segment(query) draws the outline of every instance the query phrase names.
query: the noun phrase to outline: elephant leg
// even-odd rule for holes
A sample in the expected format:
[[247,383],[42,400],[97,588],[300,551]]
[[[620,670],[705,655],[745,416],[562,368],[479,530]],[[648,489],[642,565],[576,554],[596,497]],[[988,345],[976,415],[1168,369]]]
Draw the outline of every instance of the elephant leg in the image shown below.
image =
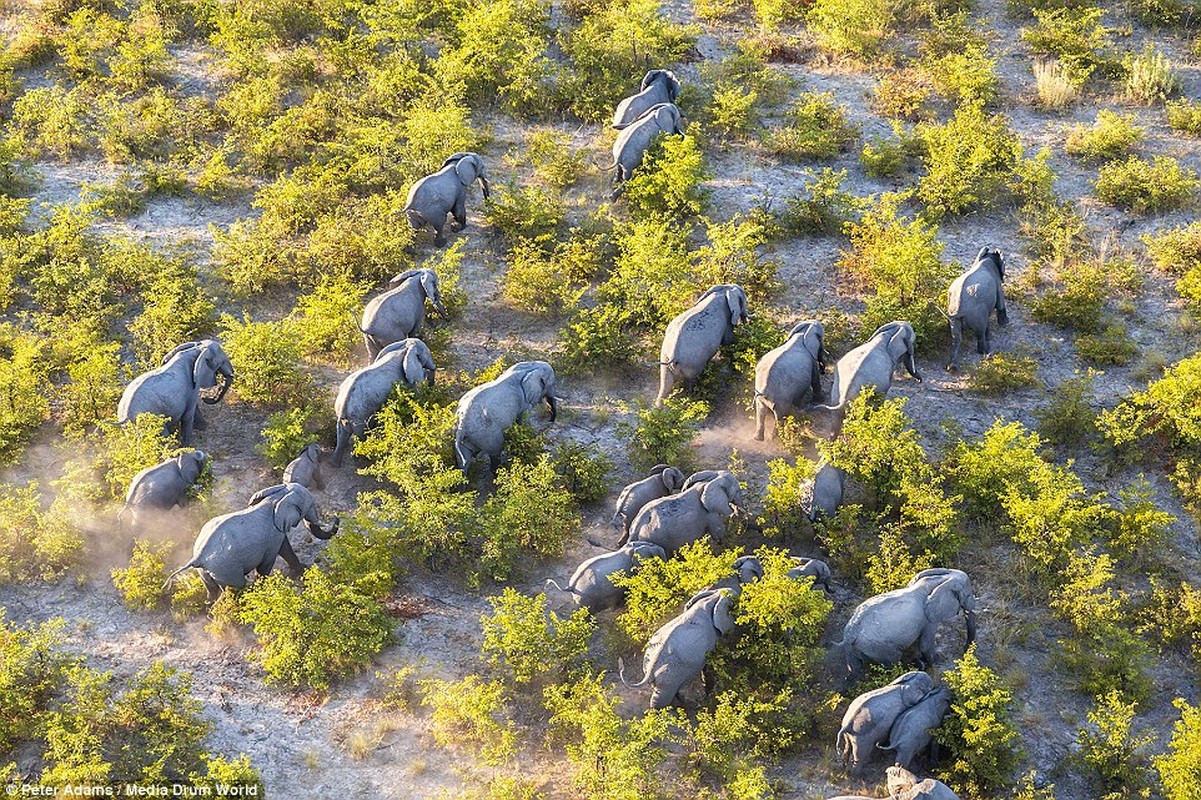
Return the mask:
[[257,565],[256,569],[260,576],[267,577],[273,570],[276,559],[280,551],[276,551],[266,554],[261,562]]
[[670,394],[673,388],[675,375],[671,365],[667,364],[661,364],[660,383],[659,392],[655,404],[656,407],[662,407],[666,399]]
[[766,413],[765,405],[760,395],[756,396],[754,400],[756,416],[756,432],[754,436],[754,440],[761,441],[764,439]]
[[978,333],[977,337],[978,351],[979,355],[988,355],[991,351],[991,343],[987,323]]
[[1009,322],[1006,303],[1003,292],[998,287],[998,299],[995,307],[997,311],[998,323],[1003,326],[1008,325]]
[[285,536],[277,554],[285,561],[294,577],[298,578],[304,574],[304,567],[295,553],[289,539]]
[[950,360],[946,368],[949,371],[956,371],[959,367],[959,353],[962,343],[962,322],[959,318],[953,317],[950,320],[950,329],[952,341]]
[[452,213],[457,223],[458,230],[467,228],[466,205],[466,189],[460,191],[453,207]]
[[204,431],[207,427],[207,423],[202,414],[199,406],[198,405],[193,415],[193,431]]
[[382,348],[381,345],[377,339],[369,334],[364,333],[364,338],[365,344],[369,357],[369,361],[373,362]]
[[931,668],[935,662],[936,656],[935,643],[937,631],[937,625],[933,623],[928,623],[923,631],[919,641],[920,658],[922,662],[921,667],[923,670]]
[[435,246],[441,246],[445,245],[446,241],[444,230],[446,223],[444,218],[442,221],[432,223],[435,231]]
[[341,468],[343,461],[344,454],[349,446],[352,435],[352,427],[349,420],[342,419],[338,421],[336,435],[337,436],[335,449],[330,459],[331,463],[334,468]]
[[179,428],[181,445],[186,446],[190,444],[192,437],[194,422],[194,418],[196,410],[195,403],[190,407],[185,410],[180,420]]
[[199,573],[207,592],[207,603],[210,605],[216,602],[220,595],[223,587],[206,571],[202,569]]

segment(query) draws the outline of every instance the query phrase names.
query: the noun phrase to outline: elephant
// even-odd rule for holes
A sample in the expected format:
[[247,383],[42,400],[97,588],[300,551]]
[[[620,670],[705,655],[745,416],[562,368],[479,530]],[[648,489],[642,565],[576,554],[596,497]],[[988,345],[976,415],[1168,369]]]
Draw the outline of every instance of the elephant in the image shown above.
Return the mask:
[[680,84],[672,70],[654,69],[647,72],[640,85],[640,90],[637,94],[624,98],[617,106],[612,123],[612,127],[619,130],[627,127],[655,105],[675,103],[680,90]]
[[141,515],[148,510],[168,511],[176,505],[186,502],[189,493],[209,459],[203,451],[191,450],[142,470],[133,477],[127,493],[124,506],[118,517],[121,527],[139,528]]
[[660,387],[655,405],[661,407],[672,390],[676,379],[682,379],[690,390],[697,378],[722,345],[732,344],[735,326],[749,319],[746,294],[741,287],[733,284],[715,285],[701,295],[692,307],[675,317],[667,326],[660,354]]
[[[124,424],[144,413],[160,415],[170,419],[172,425],[178,428],[181,444],[186,446],[191,441],[198,403],[202,399],[207,405],[221,401],[234,379],[233,366],[217,340],[207,339],[178,345],[165,356],[163,365],[136,377],[126,387],[119,402],[117,416],[119,423]],[[220,386],[214,397],[201,397],[202,390]]]
[[653,142],[661,133],[672,134],[683,134],[683,129],[681,112],[673,103],[659,103],[649,108],[620,132],[613,146],[613,163],[604,169],[616,169],[613,181],[614,187],[610,196],[613,201],[620,195],[623,183],[631,177],[633,172],[641,163],[647,151]]
[[805,410],[832,413],[835,417],[833,428],[835,434],[839,431],[849,403],[867,387],[871,387],[882,397],[886,395],[891,386],[897,364],[903,361],[908,372],[918,383],[922,380],[915,363],[915,333],[909,322],[893,321],[877,328],[867,342],[855,348],[839,359],[835,367],[829,404],[808,406]]
[[821,517],[834,517],[843,501],[846,478],[846,472],[830,463],[823,460],[812,478],[804,482],[801,487],[801,506],[811,523],[816,523]]
[[708,470],[703,470],[690,474],[685,480],[680,491],[685,491],[693,486],[711,481],[723,475],[725,471],[721,470],[710,469]]
[[651,469],[647,477],[626,486],[622,491],[617,500],[615,513],[610,522],[621,531],[623,535],[628,534],[629,526],[636,514],[650,501],[670,495],[682,489],[685,479],[684,474],[678,469],[665,464],[658,464]]
[[402,383],[411,388],[416,386],[423,380],[432,386],[435,376],[435,366],[428,346],[420,339],[408,338],[384,347],[371,365],[356,371],[342,380],[334,405],[337,422],[337,441],[331,460],[333,468],[340,468],[344,454],[355,437],[361,437],[368,423],[387,401],[397,383]]
[[282,480],[284,484],[296,483],[311,489],[324,490],[325,482],[321,469],[321,465],[324,455],[318,443],[309,443],[300,453],[297,457],[287,464],[283,472]]
[[915,775],[903,766],[895,765],[886,769],[886,783],[889,793],[889,800],[959,800],[959,796],[944,783],[933,778],[929,778],[919,781]]
[[[826,352],[823,345],[824,326],[816,320],[806,320],[795,325],[784,343],[761,357],[756,366],[754,390],[754,403],[756,418],[756,432],[754,438],[761,441],[764,437],[767,412],[771,412],[777,428],[781,417],[791,414],[795,409],[803,408],[802,402],[809,394],[815,403],[822,398],[821,376],[826,368]],[[773,428],[773,439],[777,432]]]
[[828,565],[822,560],[793,556],[792,560],[795,565],[787,572],[787,578],[798,579],[805,577],[813,577],[813,587],[821,586],[827,592],[832,591],[831,580],[832,574]]
[[505,430],[522,419],[527,412],[541,402],[547,402],[552,423],[557,416],[556,376],[550,364],[542,360],[515,363],[494,380],[475,387],[461,397],[457,407],[454,440],[456,463],[464,471],[481,454],[488,455],[492,471],[497,468],[502,449]]
[[718,638],[734,629],[734,621],[731,613],[734,600],[732,593],[724,589],[700,591],[690,599],[681,613],[666,623],[652,635],[647,645],[643,661],[644,677],[636,683],[629,684],[624,675],[624,665],[619,661],[619,676],[626,687],[637,688],[650,683],[653,688],[649,707],[653,709],[663,708],[677,700],[680,688],[703,673],[706,658],[716,645]]
[[1008,324],[1007,310],[1002,285],[1004,274],[1003,255],[998,251],[984,246],[979,252],[974,263],[951,283],[948,292],[948,316],[952,340],[951,356],[946,369],[953,372],[959,368],[959,353],[962,342],[962,329],[965,325],[976,334],[978,353],[983,356],[991,352],[991,339],[989,331],[990,318],[995,307],[997,313],[998,323],[1003,326]]
[[744,555],[737,558],[733,565],[733,573],[719,580],[708,588],[713,589],[728,589],[736,599],[740,595],[743,586],[763,578],[766,573],[761,561],[756,555]]
[[440,247],[445,244],[444,230],[448,214],[452,214],[459,231],[467,227],[466,206],[466,189],[474,181],[479,181],[486,201],[490,196],[490,186],[481,157],[477,153],[459,152],[446,159],[439,171],[418,180],[410,189],[404,209],[411,227],[418,229],[431,225],[436,232],[435,244]]
[[850,675],[855,677],[864,662],[891,664],[900,663],[915,646],[919,649],[921,666],[928,667],[935,662],[935,636],[940,625],[961,613],[965,615],[968,647],[974,641],[976,604],[968,575],[960,570],[947,568],[933,568],[919,571],[905,587],[871,597],[858,606],[845,626],[842,647]]
[[625,593],[624,587],[615,586],[610,579],[617,572],[631,573],[643,561],[654,558],[666,559],[666,552],[657,545],[646,542],[630,542],[618,550],[593,557],[579,564],[565,587],[552,580],[547,580],[547,585],[571,594],[577,606],[586,607],[595,612],[615,607],[620,603]]
[[189,568],[197,568],[207,590],[209,603],[215,602],[223,587],[245,588],[247,577],[253,569],[263,576],[271,574],[277,556],[282,557],[295,575],[302,574],[303,568],[287,537],[288,532],[303,520],[309,532],[319,539],[328,540],[337,532],[339,521],[335,518],[330,527],[325,529],[320,526],[316,502],[309,490],[302,485],[293,483],[274,486],[256,493],[246,508],[215,517],[203,526],[195,541],[192,559],[168,577],[168,583],[178,574]]
[[862,765],[871,758],[875,746],[887,740],[894,723],[903,712],[917,705],[935,690],[934,680],[927,673],[920,671],[909,671],[883,687],[861,694],[852,701],[843,716],[836,740],[836,750],[845,768],[849,764],[851,771],[856,774]]
[[622,545],[627,541],[648,541],[657,544],[670,554],[709,533],[719,542],[724,536],[727,518],[739,508],[741,493],[737,478],[732,472],[722,471],[712,480],[694,484],[678,494],[651,501],[632,520],[628,533],[618,544]]
[[380,351],[388,345],[417,335],[423,328],[426,316],[425,301],[429,299],[434,309],[444,320],[448,314],[441,300],[438,277],[433,269],[416,269],[403,272],[392,278],[387,291],[373,298],[364,308],[360,329],[363,334],[370,362],[374,362]]
[[932,692],[915,705],[904,711],[893,724],[886,743],[877,744],[878,748],[884,750],[895,750],[895,763],[905,767],[911,767],[916,756],[926,750],[934,740],[931,731],[939,726],[950,709],[952,694],[950,689],[943,687]]

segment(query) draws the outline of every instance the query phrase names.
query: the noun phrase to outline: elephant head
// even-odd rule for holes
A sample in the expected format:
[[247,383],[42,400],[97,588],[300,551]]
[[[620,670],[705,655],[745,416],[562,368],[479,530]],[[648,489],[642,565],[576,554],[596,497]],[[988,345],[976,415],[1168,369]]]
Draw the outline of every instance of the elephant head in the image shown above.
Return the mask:
[[691,474],[686,478],[681,487],[681,491],[687,490],[693,486],[702,483],[706,483],[720,476],[725,471],[719,470],[703,470]]
[[401,369],[404,380],[409,386],[416,386],[424,380],[433,385],[436,373],[435,365],[428,347],[422,340],[412,337],[393,343],[380,350],[376,357],[376,362],[392,353],[403,353],[401,364]]
[[677,106],[672,103],[662,103],[651,107],[643,116],[653,118],[657,127],[663,132],[671,134],[683,134],[682,116]]
[[425,268],[408,270],[398,274],[389,281],[389,289],[395,289],[411,278],[417,278],[425,297],[429,299],[438,315],[445,319],[448,315],[441,298],[438,278],[436,272],[432,269]]
[[928,694],[935,691],[935,683],[929,674],[923,671],[914,670],[906,673],[893,680],[889,685],[903,687],[900,691],[901,700],[906,708],[919,704]]
[[746,555],[738,558],[734,563],[734,569],[738,577],[739,584],[744,585],[763,578],[765,573],[763,566],[759,558],[753,555]]
[[527,366],[522,370],[521,385],[526,403],[531,407],[535,406],[541,401],[545,401],[549,408],[551,422],[555,420],[557,413],[557,399],[553,393],[556,382],[556,378],[553,369],[549,363],[540,361],[526,362]]
[[733,514],[741,500],[741,491],[737,478],[732,472],[722,471],[719,476],[705,483],[701,493],[701,505],[711,513],[717,513],[727,516]]
[[822,372],[826,370],[828,353],[824,347],[824,327],[820,321],[814,320],[805,320],[794,326],[789,334],[790,338],[796,336],[800,338],[804,346],[817,363]]
[[915,353],[915,342],[916,336],[911,324],[905,321],[894,321],[881,326],[873,333],[873,337],[883,335],[887,340],[887,350],[894,363],[903,362],[907,370],[915,380],[921,381],[921,377],[916,368]]
[[1003,256],[1000,251],[985,246],[980,249],[976,258],[976,262],[981,262],[987,259],[992,261],[995,266],[998,275],[998,279],[1003,282],[1004,278],[1004,269]]
[[490,195],[490,185],[485,174],[483,162],[479,155],[475,153],[460,152],[449,157],[442,165],[444,167],[453,165],[457,178],[463,186],[467,186],[474,181],[478,179],[486,200]]
[[666,491],[670,494],[675,493],[681,490],[685,482],[685,477],[680,469],[663,464],[660,464],[651,469],[650,475],[658,475]]
[[627,544],[631,552],[631,561],[632,565],[636,566],[644,561],[652,559],[667,559],[666,551],[658,545],[651,542],[637,541]]
[[206,404],[216,404],[222,399],[233,381],[234,375],[232,364],[218,341],[210,339],[193,344],[201,349],[193,368],[193,380],[197,389],[205,389],[220,385],[219,392],[215,396],[202,398]]
[[336,519],[328,529],[322,529],[319,524],[318,512],[315,499],[307,488],[299,484],[279,484],[261,491],[251,498],[252,504],[269,498],[273,504],[273,521],[277,530],[286,534],[303,520],[310,533],[321,539],[330,539],[338,531],[339,523]]
[[647,72],[642,81],[639,91],[643,91],[656,82],[661,82],[665,90],[670,102],[674,103],[678,96],[680,89],[680,83],[672,71],[661,69],[654,69]]
[[918,572],[909,583],[909,587],[918,587],[927,592],[926,611],[927,618],[936,624],[952,618],[959,613],[964,613],[967,632],[967,643],[969,647],[975,639],[976,627],[975,623],[976,603],[969,576],[961,570],[946,568],[933,568]]
[[208,460],[208,456],[201,450],[192,450],[180,454],[175,460],[183,480],[190,485],[196,481]]
[[736,597],[736,590],[728,587],[705,589],[695,594],[684,604],[685,611],[699,604],[706,607],[715,630],[721,635],[727,634],[734,629],[735,625],[732,612]]

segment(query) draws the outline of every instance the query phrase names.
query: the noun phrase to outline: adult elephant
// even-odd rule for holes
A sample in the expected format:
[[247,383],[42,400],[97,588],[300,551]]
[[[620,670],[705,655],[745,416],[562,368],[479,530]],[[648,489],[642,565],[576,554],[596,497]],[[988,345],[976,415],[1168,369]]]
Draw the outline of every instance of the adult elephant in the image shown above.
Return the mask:
[[993,309],[997,311],[998,323],[1003,326],[1008,324],[1007,308],[1002,287],[1004,276],[1003,255],[998,251],[984,246],[979,252],[973,264],[953,281],[948,290],[948,315],[952,340],[952,347],[947,371],[958,370],[963,326],[969,328],[976,336],[978,353],[983,356],[991,352],[991,342],[989,326]]
[[624,487],[617,500],[615,513],[610,522],[622,532],[623,536],[628,534],[630,524],[639,511],[653,500],[670,495],[681,490],[685,480],[684,474],[677,468],[664,464],[658,464],[651,469],[647,477]]
[[890,730],[886,741],[877,745],[880,750],[895,750],[894,762],[900,766],[911,767],[917,755],[927,750],[933,742],[932,730],[940,726],[950,709],[952,694],[950,689],[943,687],[930,693],[918,703],[907,709],[899,715]]
[[232,365],[217,339],[206,339],[179,345],[165,355],[163,366],[137,376],[125,389],[118,405],[117,420],[123,424],[145,413],[167,417],[178,430],[181,443],[186,445],[190,443],[202,391],[220,386],[215,396],[202,397],[205,404],[215,404],[222,399],[235,378]]
[[968,575],[961,570],[946,568],[934,568],[919,571],[907,586],[869,598],[857,607],[844,628],[844,635],[841,643],[850,675],[855,677],[865,662],[888,664],[901,663],[917,648],[922,667],[930,667],[935,662],[935,638],[940,625],[962,613],[965,617],[968,647],[974,641],[976,604]]
[[732,611],[734,600],[730,590],[718,589],[699,592],[688,601],[683,612],[665,624],[651,636],[646,648],[643,664],[644,676],[638,683],[628,684],[624,675],[624,666],[619,660],[619,675],[623,683],[633,689],[649,684],[653,687],[649,707],[653,709],[664,708],[676,700],[682,687],[702,674],[707,656],[715,647],[719,637],[730,632],[734,626]]
[[665,551],[657,545],[646,542],[631,542],[617,550],[588,559],[579,565],[565,586],[560,586],[555,580],[548,580],[547,585],[570,594],[577,606],[586,607],[595,612],[618,606],[625,594],[624,587],[615,586],[610,579],[618,573],[632,574],[641,563],[649,559],[666,557]]
[[697,378],[722,345],[732,344],[735,327],[748,319],[746,294],[740,286],[731,284],[713,286],[701,295],[694,305],[674,318],[667,326],[660,354],[660,386],[655,406],[662,406],[677,380],[683,380],[687,389],[691,389]]
[[807,410],[834,414],[833,433],[839,432],[848,404],[869,386],[882,398],[889,391],[897,365],[903,362],[910,375],[917,381],[922,381],[915,362],[915,333],[910,323],[903,321],[893,321],[877,328],[869,339],[840,358],[835,367],[829,405],[810,405]]
[[781,418],[804,406],[803,402],[808,396],[815,402],[822,397],[821,377],[826,367],[826,352],[823,344],[825,327],[817,320],[806,320],[794,326],[783,344],[762,356],[755,367],[754,403],[756,416],[756,440],[764,440],[766,417],[769,410],[774,419],[773,438]]
[[203,451],[191,450],[142,470],[133,477],[126,496],[124,506],[117,519],[123,527],[137,528],[141,526],[143,515],[151,511],[166,511],[187,501],[188,496],[209,459]]
[[619,130],[627,127],[655,105],[675,103],[680,90],[680,84],[672,71],[663,69],[654,69],[647,72],[640,85],[640,90],[637,94],[624,98],[617,106],[612,123],[612,127]]
[[244,588],[247,576],[255,569],[262,577],[271,574],[277,556],[283,558],[294,575],[300,575],[304,570],[287,537],[288,532],[303,520],[310,533],[323,540],[331,538],[339,528],[337,518],[328,529],[320,526],[316,502],[309,490],[298,484],[281,484],[261,491],[252,496],[249,507],[210,519],[200,531],[195,542],[192,559],[173,573],[167,581],[189,568],[197,568],[207,589],[209,602],[215,602],[223,587]]
[[487,455],[493,472],[497,468],[503,447],[504,433],[512,425],[524,418],[525,414],[541,402],[545,402],[550,410],[550,420],[554,421],[557,413],[556,376],[550,364],[543,361],[527,361],[514,364],[495,379],[470,390],[461,397],[457,405],[454,444],[457,465],[464,470],[481,454]]
[[[628,530],[628,541],[647,541],[658,545],[670,554],[708,534],[718,542],[724,537],[727,519],[737,510],[741,501],[741,490],[736,476],[730,471],[720,471],[716,477],[693,485],[679,493],[649,502],[634,518]],[[619,545],[627,541],[624,536]]]
[[421,339],[409,338],[389,345],[381,350],[372,364],[353,373],[343,380],[335,400],[334,408],[337,420],[337,443],[331,458],[332,466],[339,469],[345,452],[355,437],[361,437],[368,423],[383,406],[396,384],[401,383],[411,388],[423,381],[433,384],[435,376],[435,366],[428,346]]
[[893,725],[903,712],[916,706],[935,690],[933,679],[926,672],[912,671],[902,675],[883,687],[861,694],[852,701],[844,714],[836,741],[836,750],[844,766],[849,765],[852,772],[856,774],[871,757],[877,745],[887,740]]
[[373,362],[383,348],[391,344],[417,335],[423,329],[426,318],[426,299],[430,301],[435,311],[444,319],[449,316],[441,300],[438,277],[433,269],[415,269],[400,273],[391,279],[388,290],[369,301],[364,309],[360,326],[369,356],[369,363]]
[[298,456],[286,465],[282,478],[283,483],[297,483],[311,489],[321,490],[325,488],[325,481],[321,466],[325,455],[318,443],[310,443],[304,447]]
[[474,181],[479,181],[485,200],[490,197],[490,185],[486,176],[483,160],[477,153],[459,152],[449,157],[438,172],[423,177],[414,184],[409,192],[404,210],[411,226],[417,229],[432,225],[436,234],[435,245],[440,246],[445,244],[444,229],[448,213],[452,215],[460,231],[467,226],[466,207],[466,189]]
[[629,179],[637,167],[641,165],[647,151],[655,139],[661,134],[683,134],[683,129],[681,112],[673,103],[661,103],[650,107],[643,114],[622,130],[613,146],[613,163],[605,169],[616,169],[611,199],[616,199],[621,191],[623,182]]

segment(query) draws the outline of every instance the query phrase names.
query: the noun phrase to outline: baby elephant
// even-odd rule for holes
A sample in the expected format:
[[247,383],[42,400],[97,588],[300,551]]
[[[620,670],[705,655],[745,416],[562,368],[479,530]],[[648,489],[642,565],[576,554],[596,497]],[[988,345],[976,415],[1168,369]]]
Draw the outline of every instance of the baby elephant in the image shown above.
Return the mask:
[[714,649],[719,637],[731,631],[734,626],[732,611],[734,600],[729,590],[721,589],[698,592],[689,600],[683,612],[662,626],[649,640],[644,657],[644,678],[635,684],[628,683],[624,675],[624,666],[619,660],[619,676],[624,684],[634,689],[650,683],[653,688],[650,704],[651,709],[663,708],[675,701],[681,688],[686,684],[702,674],[708,654]]
[[801,506],[810,522],[814,523],[824,517],[834,517],[843,501],[846,477],[845,471],[824,460],[813,477],[805,482],[801,487]]
[[666,554],[660,546],[646,542],[631,542],[618,550],[593,557],[580,564],[571,577],[566,587],[562,587],[555,580],[548,580],[547,585],[571,594],[577,606],[588,607],[593,613],[618,606],[625,595],[625,589],[614,585],[610,579],[617,571],[629,574],[643,561],[653,558],[665,558]]
[[482,159],[478,154],[460,152],[449,157],[438,172],[424,177],[417,181],[410,190],[404,210],[411,226],[418,229],[431,225],[436,233],[435,245],[440,246],[445,244],[444,230],[448,214],[452,214],[459,230],[467,227],[466,206],[466,188],[478,179],[486,200],[490,195],[490,185],[487,179]]
[[679,469],[663,464],[658,464],[651,469],[648,477],[628,485],[622,491],[617,500],[616,511],[611,521],[613,525],[621,530],[623,536],[628,534],[629,526],[633,519],[642,508],[650,501],[676,493],[683,487],[685,476]]
[[[806,320],[794,326],[784,344],[766,353],[757,363],[755,375],[754,402],[756,417],[755,440],[763,440],[767,414],[771,412],[777,427],[781,418],[804,406],[805,397],[810,397],[815,402],[822,397],[821,377],[826,367],[826,352],[823,345],[824,327],[817,320]],[[773,438],[777,431],[773,427]]]
[[426,299],[430,302],[435,312],[445,320],[449,315],[442,302],[437,275],[433,269],[414,269],[400,273],[391,279],[387,291],[371,299],[365,306],[360,326],[368,353],[369,363],[373,362],[384,347],[407,338],[417,336],[424,328],[426,317]]
[[962,329],[965,325],[976,334],[978,354],[983,355],[991,352],[989,325],[992,312],[996,308],[999,325],[1006,325],[1008,321],[1005,299],[1001,285],[1004,277],[1003,257],[999,251],[984,246],[979,252],[974,263],[951,283],[948,292],[948,315],[952,339],[952,348],[947,370],[953,371],[959,368],[959,353],[962,342]]
[[306,487],[321,490],[325,488],[324,477],[320,469],[323,456],[320,446],[316,443],[310,443],[302,450],[300,454],[285,467],[282,478],[283,483],[296,483]]
[[836,749],[844,765],[849,764],[852,772],[856,772],[870,758],[875,747],[888,739],[893,724],[904,711],[917,705],[935,690],[933,680],[926,672],[910,671],[885,686],[863,694],[854,699],[843,716],[842,724],[837,736]]
[[791,557],[795,565],[788,571],[787,577],[794,579],[813,577],[813,587],[820,587],[828,592],[832,591],[831,582],[831,571],[826,562],[816,559],[800,557]]
[[890,800],[959,800],[959,796],[944,783],[933,778],[929,778],[919,781],[915,775],[901,765],[896,765],[886,768],[886,782]]
[[194,484],[208,462],[208,456],[200,450],[190,450],[154,466],[142,470],[134,476],[127,493],[124,507],[117,517],[121,526],[136,529],[142,524],[142,517],[150,510],[167,511],[176,505],[185,503]]
[[932,730],[940,725],[950,708],[952,696],[950,689],[944,687],[936,690],[925,697],[922,701],[903,712],[893,724],[887,742],[878,745],[880,750],[896,750],[895,761],[899,766],[912,767],[914,758],[928,748],[933,741]]
[[697,378],[721,347],[733,343],[735,326],[748,320],[746,294],[740,286],[731,284],[713,286],[698,298],[694,305],[674,318],[667,326],[660,354],[660,387],[655,406],[661,406],[671,392],[676,381],[681,379],[690,390]]
[[[714,479],[694,484],[678,494],[651,501],[632,519],[627,537],[632,541],[649,541],[659,545],[672,554],[682,546],[692,543],[708,533],[717,541],[721,541],[726,531],[726,520],[737,510],[742,499],[737,477],[732,472],[722,471]],[[617,544],[624,544],[624,539]]]
[[435,366],[428,346],[421,339],[409,338],[384,347],[371,365],[353,373],[343,380],[335,400],[334,408],[337,419],[337,443],[331,460],[335,469],[341,466],[343,455],[349,447],[353,438],[362,436],[368,423],[387,401],[395,385],[400,384],[413,388],[423,381],[433,384],[435,376]]

